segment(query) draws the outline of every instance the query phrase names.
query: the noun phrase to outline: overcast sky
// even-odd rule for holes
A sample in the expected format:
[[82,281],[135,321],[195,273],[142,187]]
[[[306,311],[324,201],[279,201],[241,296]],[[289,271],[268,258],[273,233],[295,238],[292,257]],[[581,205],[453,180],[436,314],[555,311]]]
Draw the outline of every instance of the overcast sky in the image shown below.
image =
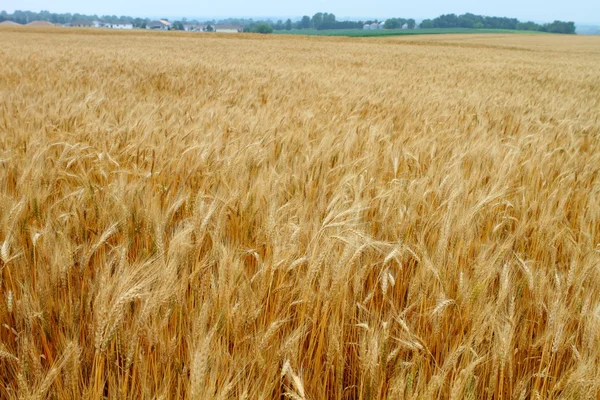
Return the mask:
[[60,13],[66,12],[88,14],[124,15],[146,17],[194,17],[259,16],[293,16],[312,15],[317,12],[331,12],[340,17],[409,17],[420,18],[435,17],[441,14],[470,12],[485,15],[515,17],[523,20],[550,21],[557,19],[579,22],[600,22],[600,0],[473,0],[413,0],[409,1],[389,0],[236,0],[168,0],[90,0],[86,1],[76,0],[1,0],[0,8],[10,12],[16,9],[36,11],[45,10]]

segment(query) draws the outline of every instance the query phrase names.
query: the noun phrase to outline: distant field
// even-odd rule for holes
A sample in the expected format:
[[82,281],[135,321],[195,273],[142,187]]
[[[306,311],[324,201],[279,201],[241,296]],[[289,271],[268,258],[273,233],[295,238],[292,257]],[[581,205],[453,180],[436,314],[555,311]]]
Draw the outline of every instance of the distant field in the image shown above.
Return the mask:
[[600,387],[600,37],[514,34],[403,36],[376,39],[267,35],[8,27],[0,30],[0,259],[0,399],[207,399],[381,400],[386,399],[598,399]]
[[273,33],[278,34],[305,35],[316,36],[337,36],[360,37],[385,36],[405,36],[414,35],[437,34],[472,34],[495,33],[504,33],[539,34],[542,32],[528,31],[505,30],[499,29],[480,29],[458,28],[435,28],[431,29],[415,29],[413,30],[401,29],[372,30],[352,29],[327,30],[305,29],[301,30],[279,31]]

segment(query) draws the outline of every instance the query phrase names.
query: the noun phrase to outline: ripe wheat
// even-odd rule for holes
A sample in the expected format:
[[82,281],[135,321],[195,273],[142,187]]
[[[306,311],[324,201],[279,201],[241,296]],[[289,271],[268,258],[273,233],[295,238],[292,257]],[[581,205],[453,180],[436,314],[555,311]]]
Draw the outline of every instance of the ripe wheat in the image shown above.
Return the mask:
[[600,393],[600,64],[600,38],[541,35],[458,36],[373,39],[231,36],[195,34],[4,28],[0,32],[0,332],[0,398],[161,398],[334,399],[417,398],[597,398]]

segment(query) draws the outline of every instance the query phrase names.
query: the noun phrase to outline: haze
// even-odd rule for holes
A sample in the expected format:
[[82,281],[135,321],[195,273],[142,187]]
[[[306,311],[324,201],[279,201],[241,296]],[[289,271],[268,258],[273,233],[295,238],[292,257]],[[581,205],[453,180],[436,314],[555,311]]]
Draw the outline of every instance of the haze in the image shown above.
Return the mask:
[[293,16],[312,15],[317,12],[331,12],[341,17],[386,17],[397,16],[419,18],[430,18],[446,13],[462,13],[469,12],[482,15],[515,17],[523,20],[550,21],[557,19],[579,22],[593,22],[600,21],[600,2],[588,0],[556,1],[532,0],[527,1],[511,0],[484,2],[477,0],[458,0],[454,1],[430,0],[407,2],[401,4],[396,0],[377,0],[368,2],[356,0],[308,0],[293,2],[277,0],[267,0],[249,1],[245,0],[197,1],[174,0],[167,2],[155,0],[134,0],[125,2],[121,0],[108,0],[92,2],[83,2],[72,0],[45,1],[39,0],[5,0],[0,8],[12,13],[15,9],[36,11],[45,10],[58,13],[74,13],[107,15],[124,15],[145,17],[158,16],[173,16],[184,17],[207,16],[223,17],[232,16]]

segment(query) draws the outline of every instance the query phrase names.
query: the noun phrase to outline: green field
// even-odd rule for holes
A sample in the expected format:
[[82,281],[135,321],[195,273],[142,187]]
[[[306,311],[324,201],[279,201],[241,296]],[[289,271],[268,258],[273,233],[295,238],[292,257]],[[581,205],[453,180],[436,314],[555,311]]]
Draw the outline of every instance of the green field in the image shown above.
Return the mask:
[[530,31],[504,30],[500,29],[481,29],[459,28],[434,28],[430,29],[415,29],[411,30],[405,29],[366,30],[358,29],[345,29],[321,30],[311,29],[274,31],[275,34],[309,35],[312,36],[337,36],[360,37],[385,36],[421,35],[426,34],[447,34],[454,33],[458,34],[493,33],[529,33],[538,34],[542,32]]

